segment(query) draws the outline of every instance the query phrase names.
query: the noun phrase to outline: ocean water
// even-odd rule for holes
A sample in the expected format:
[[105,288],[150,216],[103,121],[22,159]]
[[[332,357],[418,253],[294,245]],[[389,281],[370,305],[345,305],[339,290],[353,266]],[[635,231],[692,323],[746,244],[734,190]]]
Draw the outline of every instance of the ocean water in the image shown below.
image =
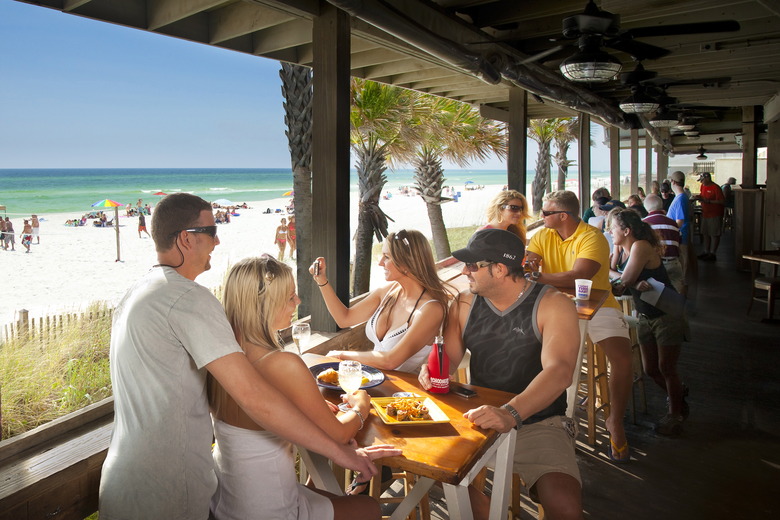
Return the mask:
[[[8,216],[69,212],[82,213],[91,210],[91,204],[104,199],[110,199],[123,204],[134,204],[140,198],[153,206],[160,199],[154,193],[190,192],[210,201],[223,198],[237,203],[275,199],[292,189],[292,172],[288,169],[241,169],[0,169],[0,205],[5,205]],[[506,185],[506,172],[502,170],[464,170],[445,170],[446,185],[461,188],[470,182],[479,185]],[[386,190],[393,190],[405,185],[413,186],[413,170],[387,170]],[[352,191],[357,191],[357,175],[352,171]],[[570,170],[569,178],[576,178],[576,170]],[[534,171],[528,171],[528,180],[533,179]]]

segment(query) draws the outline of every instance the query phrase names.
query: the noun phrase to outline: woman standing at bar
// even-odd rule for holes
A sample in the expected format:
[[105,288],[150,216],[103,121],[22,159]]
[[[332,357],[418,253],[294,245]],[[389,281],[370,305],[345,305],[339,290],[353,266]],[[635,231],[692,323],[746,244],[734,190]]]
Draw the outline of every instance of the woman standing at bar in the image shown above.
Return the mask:
[[662,435],[678,435],[682,430],[682,423],[688,415],[688,407],[684,397],[685,389],[676,370],[682,344],[686,336],[686,323],[683,313],[667,313],[641,299],[641,293],[652,289],[649,279],[654,279],[664,284],[664,291],[675,291],[662,262],[663,246],[654,230],[633,210],[616,208],[610,212],[611,230],[616,247],[621,246],[630,252],[628,261],[621,275],[621,282],[615,287],[618,292],[629,289],[633,297],[636,309],[639,314],[638,334],[645,372],[667,393],[668,412],[658,423],[656,432]]
[[507,230],[519,236],[524,243],[526,243],[527,230],[525,222],[530,217],[527,201],[523,194],[514,190],[506,190],[498,193],[489,204],[487,210],[487,215],[488,223],[480,229],[489,229],[491,228]]

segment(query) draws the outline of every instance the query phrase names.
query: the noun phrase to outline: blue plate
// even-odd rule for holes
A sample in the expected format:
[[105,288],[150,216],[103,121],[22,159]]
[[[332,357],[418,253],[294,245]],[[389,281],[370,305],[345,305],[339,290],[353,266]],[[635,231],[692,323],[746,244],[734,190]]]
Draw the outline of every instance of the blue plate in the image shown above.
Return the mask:
[[[360,387],[362,390],[380,385],[385,379],[385,375],[379,370],[373,367],[365,365],[362,365],[362,371],[363,377],[367,378],[368,382]],[[336,390],[341,390],[340,386],[322,382],[317,379],[317,375],[328,369],[338,370],[339,362],[328,362],[311,366],[309,368],[318,385],[325,388]]]

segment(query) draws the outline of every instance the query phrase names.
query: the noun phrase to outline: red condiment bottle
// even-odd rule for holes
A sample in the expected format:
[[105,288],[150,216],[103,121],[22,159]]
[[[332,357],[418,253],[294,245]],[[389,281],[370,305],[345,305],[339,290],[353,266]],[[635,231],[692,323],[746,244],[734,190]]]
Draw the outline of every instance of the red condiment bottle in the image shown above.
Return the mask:
[[429,374],[432,386],[429,391],[435,393],[449,393],[449,360],[444,347],[444,341],[442,336],[436,336],[429,355],[428,364]]

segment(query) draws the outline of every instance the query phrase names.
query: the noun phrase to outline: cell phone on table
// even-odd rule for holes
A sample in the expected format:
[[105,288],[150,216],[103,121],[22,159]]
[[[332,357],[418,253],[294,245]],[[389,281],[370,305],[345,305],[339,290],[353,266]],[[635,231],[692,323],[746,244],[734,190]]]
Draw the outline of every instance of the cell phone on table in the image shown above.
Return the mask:
[[478,394],[476,391],[466,388],[458,386],[451,386],[450,391],[454,394],[458,395],[465,398],[470,398]]

